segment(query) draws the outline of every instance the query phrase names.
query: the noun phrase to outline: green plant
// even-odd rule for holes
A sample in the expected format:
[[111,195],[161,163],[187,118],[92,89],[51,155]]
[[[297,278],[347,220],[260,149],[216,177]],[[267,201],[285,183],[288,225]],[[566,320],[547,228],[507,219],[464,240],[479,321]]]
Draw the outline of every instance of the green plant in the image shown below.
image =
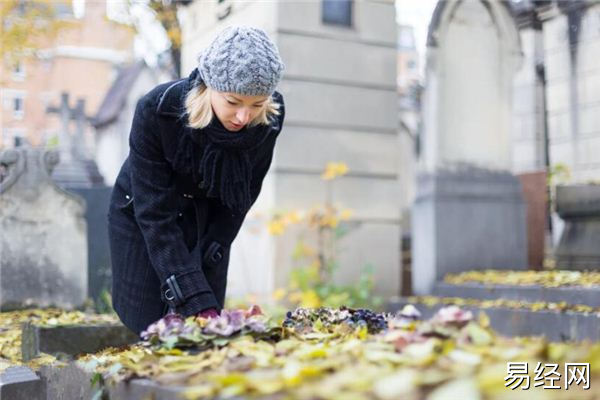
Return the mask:
[[571,179],[571,174],[570,169],[567,164],[561,163],[557,163],[552,165],[548,173],[547,182],[548,186],[552,187],[563,184],[568,183]]
[[97,300],[94,303],[94,307],[96,312],[103,314],[111,314],[115,312],[112,306],[112,298],[111,294],[107,289],[103,289],[100,293]]
[[278,289],[276,299],[286,299],[291,305],[310,308],[325,306],[330,307],[339,307],[343,305],[350,307],[363,307],[376,308],[381,305],[383,299],[373,296],[373,265],[366,265],[356,283],[352,285],[340,285],[333,282],[334,273],[339,267],[339,242],[350,230],[350,221],[352,210],[342,209],[332,203],[332,187],[335,179],[348,173],[348,167],[343,163],[329,162],[321,177],[327,183],[325,205],[314,207],[307,211],[295,211],[275,214],[269,222],[269,232],[274,235],[283,235],[290,225],[299,225],[300,229],[294,250],[291,256],[295,265],[291,273],[288,288]]
[[556,187],[559,185],[563,185],[571,182],[571,174],[569,166],[563,163],[556,163],[551,166],[547,176],[547,182],[549,201],[548,207],[550,212],[554,212],[556,208]]

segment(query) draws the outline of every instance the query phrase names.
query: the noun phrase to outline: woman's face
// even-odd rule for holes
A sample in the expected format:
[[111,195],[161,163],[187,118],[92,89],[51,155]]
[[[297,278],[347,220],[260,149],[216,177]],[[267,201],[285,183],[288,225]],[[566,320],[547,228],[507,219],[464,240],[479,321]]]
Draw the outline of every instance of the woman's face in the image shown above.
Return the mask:
[[262,110],[270,96],[248,96],[227,92],[220,92],[215,90],[211,90],[210,95],[210,99],[212,108],[217,117],[226,129],[233,132],[241,130],[247,124],[255,118]]

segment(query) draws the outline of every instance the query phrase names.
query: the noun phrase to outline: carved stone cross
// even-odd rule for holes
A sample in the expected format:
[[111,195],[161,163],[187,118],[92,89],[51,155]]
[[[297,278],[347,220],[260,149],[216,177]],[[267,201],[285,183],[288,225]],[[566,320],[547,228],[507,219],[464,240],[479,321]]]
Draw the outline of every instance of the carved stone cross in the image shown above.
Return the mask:
[[[98,185],[103,185],[103,179],[93,158],[86,150],[84,137],[85,125],[90,118],[85,115],[85,99],[78,99],[75,108],[69,107],[69,94],[64,91],[61,95],[61,100],[60,107],[47,107],[46,112],[59,114],[62,126],[59,135],[59,150],[61,161],[56,167],[52,176],[57,183],[63,187],[92,187]],[[72,134],[69,128],[70,123],[73,119],[75,122],[75,132]]]
[[[66,162],[71,160],[74,157],[81,160],[87,158],[85,153],[84,138],[85,122],[88,118],[85,114],[85,99],[78,99],[75,108],[69,108],[69,94],[64,91],[61,95],[61,102],[59,107],[50,106],[46,108],[46,112],[59,114],[61,122],[61,129],[59,135],[59,144],[61,155],[61,159]],[[71,120],[75,120],[75,133],[72,135],[69,128],[69,124]]]

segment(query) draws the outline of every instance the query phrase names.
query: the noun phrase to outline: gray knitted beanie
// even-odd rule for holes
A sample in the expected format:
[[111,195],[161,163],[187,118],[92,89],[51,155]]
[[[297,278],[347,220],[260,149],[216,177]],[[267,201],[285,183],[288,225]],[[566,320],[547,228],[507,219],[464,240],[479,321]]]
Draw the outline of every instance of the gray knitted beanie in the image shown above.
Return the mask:
[[281,77],[284,67],[276,46],[262,29],[248,27],[228,27],[221,32],[208,47],[198,56],[198,69],[201,77],[207,86],[219,91],[236,93],[242,95],[272,95]]

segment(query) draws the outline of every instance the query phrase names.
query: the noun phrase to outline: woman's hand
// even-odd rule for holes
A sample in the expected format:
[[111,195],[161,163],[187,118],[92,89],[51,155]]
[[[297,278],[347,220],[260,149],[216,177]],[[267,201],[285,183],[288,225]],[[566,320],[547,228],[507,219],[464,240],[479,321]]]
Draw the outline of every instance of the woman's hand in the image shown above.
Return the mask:
[[204,310],[196,314],[196,317],[201,318],[208,319],[215,318],[219,317],[219,314],[216,309],[212,308],[210,308],[205,310]]

